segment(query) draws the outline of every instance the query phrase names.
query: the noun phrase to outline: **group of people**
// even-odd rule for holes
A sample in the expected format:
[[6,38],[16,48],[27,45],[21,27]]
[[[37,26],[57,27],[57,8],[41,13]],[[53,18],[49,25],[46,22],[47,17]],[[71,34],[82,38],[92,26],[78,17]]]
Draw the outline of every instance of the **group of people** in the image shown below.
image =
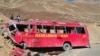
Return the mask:
[[16,20],[20,21],[21,18],[20,15],[17,15],[15,19],[13,13],[10,18],[12,20]]

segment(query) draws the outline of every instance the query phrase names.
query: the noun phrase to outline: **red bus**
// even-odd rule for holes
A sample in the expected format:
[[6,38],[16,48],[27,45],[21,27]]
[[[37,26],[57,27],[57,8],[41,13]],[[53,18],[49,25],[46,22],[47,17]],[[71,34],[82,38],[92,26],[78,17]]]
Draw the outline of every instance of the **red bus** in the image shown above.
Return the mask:
[[11,38],[14,42],[15,43],[21,46],[23,46],[23,48],[28,48],[26,47],[31,48],[40,48],[44,47],[42,48],[51,47],[61,47],[65,50],[68,50],[72,48],[73,47],[79,47],[83,46],[86,47],[90,47],[89,40],[89,36],[88,32],[87,27],[78,23],[67,22],[65,23],[59,22],[43,21],[35,21],[29,22],[21,21],[19,22],[9,23],[7,27],[8,30],[10,35],[11,35]]

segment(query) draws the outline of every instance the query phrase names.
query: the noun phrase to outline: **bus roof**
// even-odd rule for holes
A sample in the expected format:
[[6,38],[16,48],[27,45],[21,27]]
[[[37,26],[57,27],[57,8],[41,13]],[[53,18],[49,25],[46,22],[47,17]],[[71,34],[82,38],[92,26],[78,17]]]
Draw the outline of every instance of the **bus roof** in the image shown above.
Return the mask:
[[[35,20],[37,21],[18,21],[20,22],[15,21],[11,21],[10,24],[14,24],[14,23],[17,24],[27,24],[40,25],[47,25],[50,26],[48,25],[53,26],[83,26],[77,22],[60,22],[48,21],[41,21],[37,20],[39,21]],[[13,23],[11,23],[11,22],[12,22]]]

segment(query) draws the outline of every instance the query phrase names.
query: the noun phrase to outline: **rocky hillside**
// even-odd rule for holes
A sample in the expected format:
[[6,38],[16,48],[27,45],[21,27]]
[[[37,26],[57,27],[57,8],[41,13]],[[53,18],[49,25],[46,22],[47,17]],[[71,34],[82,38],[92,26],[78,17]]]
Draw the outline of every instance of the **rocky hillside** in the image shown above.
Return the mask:
[[36,18],[44,20],[49,20],[49,19],[60,21],[58,20],[67,21],[67,20],[70,21],[87,22],[99,22],[100,14],[100,5],[98,4],[86,4],[82,3],[84,4],[80,3],[69,3],[65,1],[67,0],[37,0],[39,1],[35,0],[2,0],[0,3],[0,12],[5,15],[5,16],[10,17],[11,14],[14,14],[15,16],[17,15],[21,15],[23,19],[36,19]]

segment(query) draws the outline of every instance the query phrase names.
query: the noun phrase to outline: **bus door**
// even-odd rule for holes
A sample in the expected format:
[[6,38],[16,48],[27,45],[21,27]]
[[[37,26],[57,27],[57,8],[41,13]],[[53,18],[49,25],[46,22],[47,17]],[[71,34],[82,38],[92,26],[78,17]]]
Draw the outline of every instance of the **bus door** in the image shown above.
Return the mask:
[[76,27],[76,36],[78,40],[78,45],[80,46],[84,46],[86,44],[87,40],[87,39],[84,27]]

